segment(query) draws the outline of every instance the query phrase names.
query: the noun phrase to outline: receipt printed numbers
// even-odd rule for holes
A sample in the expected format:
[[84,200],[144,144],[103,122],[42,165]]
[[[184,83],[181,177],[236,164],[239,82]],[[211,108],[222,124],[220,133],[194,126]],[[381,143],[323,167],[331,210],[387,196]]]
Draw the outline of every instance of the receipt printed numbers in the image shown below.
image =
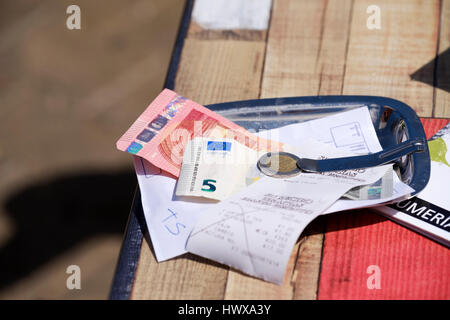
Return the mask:
[[178,306],[178,315],[200,315],[209,318],[210,316],[225,315],[269,315],[270,311],[271,305],[255,304],[224,304],[220,306],[193,306],[186,304],[183,306]]

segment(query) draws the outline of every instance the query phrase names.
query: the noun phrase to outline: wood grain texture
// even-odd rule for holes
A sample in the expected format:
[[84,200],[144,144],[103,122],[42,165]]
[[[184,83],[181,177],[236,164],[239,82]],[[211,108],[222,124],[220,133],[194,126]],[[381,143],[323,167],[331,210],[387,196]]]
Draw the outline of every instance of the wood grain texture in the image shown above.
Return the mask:
[[323,243],[325,236],[324,232],[325,232],[327,217],[325,216],[316,219],[306,228],[301,237],[300,242],[300,246],[294,272],[293,278],[295,278],[293,299],[300,300],[313,300],[317,299],[317,295],[322,256]]
[[[433,87],[428,84],[410,79],[410,75],[435,58],[439,25],[440,4],[438,0],[423,1],[419,0],[402,0],[396,1],[380,0],[375,3],[371,0],[359,0],[354,2],[350,41],[348,51],[345,80],[343,94],[377,95],[391,97],[407,103],[421,116],[431,116],[433,101]],[[369,15],[365,12],[372,3],[378,5],[381,10],[381,30],[369,30],[366,26],[366,22]]]
[[272,16],[268,39],[267,51],[261,97],[265,98],[272,97],[326,94],[340,94],[341,90],[344,71],[345,60],[352,1],[319,1],[277,0],[273,2]]
[[[346,58],[346,47],[347,47],[352,9],[352,1],[347,1],[322,1],[321,5],[322,11],[323,9],[316,55],[311,55],[309,63],[305,61],[307,65],[304,65],[297,71],[300,75],[308,65],[314,65],[314,73],[300,83],[293,84],[301,88],[309,87],[311,76],[316,84],[317,88],[309,88],[316,91],[302,93],[305,95],[324,95],[341,94],[344,75],[344,69]],[[326,218],[319,218],[306,228],[302,236],[293,277],[295,279],[294,284],[293,299],[317,299],[318,284],[324,237],[324,233]],[[294,91],[289,95],[300,95],[293,86]],[[269,95],[262,89],[262,95]],[[288,60],[294,57],[283,57]],[[317,39],[312,40],[316,43]]]
[[[440,5],[438,0],[389,2],[385,0],[376,1],[382,11],[382,30],[370,30],[366,29],[366,8],[373,3],[365,0],[274,0],[266,47],[264,34],[244,31],[206,31],[191,23],[176,80],[176,91],[202,104],[244,99],[310,95],[343,94],[384,95],[403,100],[424,115],[431,115],[433,104],[433,87],[428,84],[410,79],[409,75],[434,58],[437,48]],[[414,240],[417,235],[377,215],[362,210],[351,214],[333,214],[327,224],[327,217],[321,217],[307,228],[292,252],[282,286],[274,285],[189,255],[158,264],[146,242],[143,246],[133,291],[133,298],[183,298],[200,299],[204,298],[247,299],[298,299],[370,297],[409,297],[404,286],[391,275],[386,277],[384,286],[396,283],[397,287],[383,294],[365,292],[366,264],[383,263],[382,270],[399,270],[407,264],[418,266],[431,273],[421,283],[436,297],[448,293],[448,287],[437,281],[447,275],[444,269],[448,259],[438,245],[425,239],[425,244]],[[410,267],[407,280],[414,282],[415,274]],[[438,266],[432,266],[429,261],[436,254]],[[406,237],[396,244],[390,242],[397,237]],[[321,271],[321,258],[328,259]],[[420,261],[411,261],[414,253]],[[410,241],[418,246],[412,251]]]
[[[405,228],[367,210],[359,210],[355,212],[333,214],[329,217],[324,245],[318,299],[442,299],[449,298],[448,265],[450,257],[448,249]],[[366,28],[367,8],[373,2],[361,0],[354,3],[343,90],[343,94],[368,94],[389,96],[406,102],[420,114],[430,116],[432,112],[434,88],[428,83],[410,80],[410,75],[433,59],[436,52],[439,21],[439,1],[376,1],[381,9],[381,30],[370,30]],[[371,265],[378,265],[381,270],[381,290],[370,290],[367,286],[367,268]],[[430,72],[435,73],[432,67]]]
[[435,102],[435,111],[433,116],[450,118],[450,45],[450,0],[442,0],[441,15],[441,22],[439,40],[439,57],[437,62],[436,75]]
[[[202,104],[209,104],[225,101],[253,99],[258,97],[265,46],[264,42],[251,41],[186,39],[175,83],[175,91],[180,94]],[[159,263],[156,260],[147,240],[144,239],[142,247],[131,299],[223,299],[225,294],[225,288],[228,272],[228,268],[189,254],[167,261]]]
[[[319,291],[319,299],[448,299],[450,295],[450,271],[448,267],[450,262],[450,252],[447,248],[381,216],[367,210],[358,210],[349,212],[330,215],[325,241]],[[379,266],[381,273],[381,289],[368,289],[367,280],[369,276],[366,269],[371,265]],[[448,122],[447,120],[427,119],[422,121],[428,138]]]
[[143,241],[138,267],[132,292],[130,299],[222,299],[227,275],[227,268],[190,254],[184,255],[171,260],[159,263],[156,260],[154,254],[149,245],[148,236]]
[[265,43],[253,41],[219,40],[208,40],[186,39],[180,65],[176,79],[176,92],[185,96],[201,104],[209,104],[228,101],[250,99],[258,98],[260,81],[265,49]]
[[[314,1],[276,0],[273,5],[261,94],[261,98],[301,95],[334,94],[341,94],[345,59],[345,54],[351,9],[351,1]],[[322,219],[306,229],[292,252],[283,283],[280,287],[230,270],[225,297],[229,299],[316,299],[317,286],[319,274],[324,224],[326,220]]]

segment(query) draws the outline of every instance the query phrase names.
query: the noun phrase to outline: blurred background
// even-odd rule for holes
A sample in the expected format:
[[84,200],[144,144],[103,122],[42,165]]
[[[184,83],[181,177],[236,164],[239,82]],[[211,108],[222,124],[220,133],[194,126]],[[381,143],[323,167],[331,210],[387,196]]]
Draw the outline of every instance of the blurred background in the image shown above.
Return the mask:
[[[136,184],[131,156],[115,150],[115,142],[162,89],[176,35],[184,6],[184,0],[97,0],[93,1],[37,0],[1,0],[0,5],[0,292],[0,299],[104,299],[108,296]],[[68,30],[66,26],[66,9],[71,3],[81,7],[81,30]],[[81,270],[81,290],[68,290],[66,268],[70,265],[78,265]]]

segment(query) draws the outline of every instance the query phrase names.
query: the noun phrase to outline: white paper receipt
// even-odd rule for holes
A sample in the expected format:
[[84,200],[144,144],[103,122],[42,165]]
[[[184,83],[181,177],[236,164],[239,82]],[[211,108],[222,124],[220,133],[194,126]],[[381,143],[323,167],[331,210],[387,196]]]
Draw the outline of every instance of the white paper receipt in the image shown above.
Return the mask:
[[141,199],[145,218],[156,257],[158,261],[163,261],[185,253],[185,246],[187,238],[197,220],[197,213],[214,204],[212,203],[193,202],[181,201],[174,195],[176,180],[168,174],[164,174],[161,170],[140,157],[134,156],[134,162],[135,168],[141,193]]
[[[293,178],[283,179],[264,177],[231,197],[202,212],[198,221],[187,242],[187,251],[222,263],[264,280],[280,284],[283,279],[285,271],[292,249],[304,228],[315,218],[329,207],[348,190],[356,186],[373,183],[384,175],[389,165],[367,169],[351,170],[321,174],[301,174]],[[321,154],[301,154],[305,156],[317,158],[321,156],[343,156],[337,150],[323,145],[317,149],[317,142],[309,142],[302,145],[302,150],[320,150]],[[329,150],[333,150],[331,155]]]

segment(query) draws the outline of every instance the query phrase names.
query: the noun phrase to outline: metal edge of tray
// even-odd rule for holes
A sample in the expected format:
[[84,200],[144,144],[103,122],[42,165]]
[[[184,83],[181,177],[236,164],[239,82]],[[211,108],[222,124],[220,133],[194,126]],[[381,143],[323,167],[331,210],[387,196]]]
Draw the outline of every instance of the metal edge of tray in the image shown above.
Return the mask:
[[[398,100],[390,98],[378,96],[356,96],[358,95],[338,96],[335,95],[331,96],[311,96],[297,97],[273,98],[237,101],[207,105],[208,108],[225,116],[231,116],[231,119],[236,120],[232,115],[243,114],[250,112],[254,113],[268,111],[288,111],[293,109],[316,116],[327,112],[332,113],[359,106],[377,106],[387,107],[398,113],[397,118],[404,119],[408,132],[409,138],[420,138],[426,141],[426,136],[421,121],[413,109],[406,104]],[[411,196],[416,194],[425,188],[429,180],[430,174],[430,157],[427,143],[425,143],[425,151],[413,153],[411,156],[414,173],[410,181],[405,182],[415,190]],[[380,137],[382,130],[375,126],[376,133]],[[383,147],[384,141],[380,141]],[[247,119],[243,118],[240,120],[244,121]]]

